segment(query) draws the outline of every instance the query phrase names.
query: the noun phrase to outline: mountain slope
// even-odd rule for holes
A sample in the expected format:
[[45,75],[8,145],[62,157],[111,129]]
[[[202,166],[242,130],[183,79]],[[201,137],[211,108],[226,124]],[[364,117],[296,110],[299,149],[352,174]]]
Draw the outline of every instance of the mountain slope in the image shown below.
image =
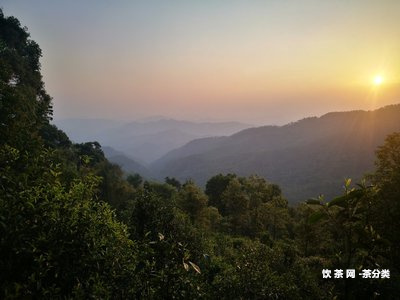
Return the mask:
[[102,148],[102,149],[106,158],[111,162],[120,166],[125,173],[137,173],[146,178],[151,178],[151,174],[149,170],[145,167],[131,158],[127,156],[123,153],[112,148],[107,146],[103,147]]
[[215,174],[232,172],[242,175],[258,174],[281,186],[288,199],[293,202],[316,196],[322,192],[329,198],[335,195],[347,176],[359,180],[364,173],[373,170],[374,152],[378,146],[382,144],[386,135],[396,131],[400,131],[400,105],[392,105],[373,111],[358,111],[329,113],[320,117],[307,118],[284,126],[267,126],[247,129],[228,137],[218,138],[209,138],[192,141],[184,146],[169,153],[151,165],[154,174],[159,174],[160,178],[167,176],[174,176],[182,180],[191,178],[204,185],[206,180]]

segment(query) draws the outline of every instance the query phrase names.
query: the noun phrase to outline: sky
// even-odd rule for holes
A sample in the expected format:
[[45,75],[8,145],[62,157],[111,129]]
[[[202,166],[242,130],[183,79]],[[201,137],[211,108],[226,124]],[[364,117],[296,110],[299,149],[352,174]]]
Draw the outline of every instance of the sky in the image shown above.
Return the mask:
[[[347,0],[323,1],[319,0],[241,1],[232,0],[164,1],[50,0],[0,0],[5,15],[16,16],[43,50],[42,72],[47,92],[53,97],[54,119],[79,118],[102,118],[120,120],[131,120],[157,115],[180,119],[200,121],[240,121],[252,124],[282,124],[309,116],[317,116],[330,111],[369,109],[400,102],[400,0]],[[381,76],[382,84],[374,84],[375,76]]]

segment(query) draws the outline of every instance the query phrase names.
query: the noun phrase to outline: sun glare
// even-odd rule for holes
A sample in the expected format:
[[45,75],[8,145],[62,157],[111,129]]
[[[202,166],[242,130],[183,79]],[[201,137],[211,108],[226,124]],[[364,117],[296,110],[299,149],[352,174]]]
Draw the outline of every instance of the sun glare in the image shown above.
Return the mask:
[[384,79],[383,78],[381,75],[376,75],[373,80],[374,85],[380,85],[382,84]]

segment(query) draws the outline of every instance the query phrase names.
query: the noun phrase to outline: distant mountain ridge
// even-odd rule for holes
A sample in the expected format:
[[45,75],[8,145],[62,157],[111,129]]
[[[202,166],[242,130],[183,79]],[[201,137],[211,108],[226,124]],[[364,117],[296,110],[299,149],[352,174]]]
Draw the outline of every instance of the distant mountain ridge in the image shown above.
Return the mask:
[[120,166],[123,171],[128,174],[130,174],[137,173],[146,178],[151,178],[152,176],[149,170],[144,166],[133,159],[127,156],[123,153],[112,148],[107,146],[103,146],[102,149],[106,158],[111,162]]
[[374,157],[374,152],[378,146],[382,144],[386,136],[395,131],[400,131],[400,104],[387,106],[373,111],[363,111],[335,112],[326,114],[320,117],[305,118],[299,121],[282,126],[266,126],[246,129],[227,137],[196,139],[181,147],[170,152],[163,157],[151,164],[150,169],[161,178],[168,176],[174,176],[182,180],[190,178],[201,184],[205,184],[206,180],[218,173],[227,173],[232,172],[241,175],[257,174],[265,177],[269,180],[280,185],[290,201],[294,202],[323,193],[329,198],[335,195],[346,177],[351,177],[357,180],[364,174],[373,169]]
[[184,121],[157,117],[145,121],[123,122],[101,119],[75,119],[56,121],[56,125],[67,133],[73,141],[78,142],[91,141],[95,140],[104,146],[109,146],[123,153],[127,156],[144,165],[154,161],[174,149],[182,146],[194,139],[204,137],[226,135],[230,135],[246,128],[251,127],[251,125],[237,122],[196,122]]

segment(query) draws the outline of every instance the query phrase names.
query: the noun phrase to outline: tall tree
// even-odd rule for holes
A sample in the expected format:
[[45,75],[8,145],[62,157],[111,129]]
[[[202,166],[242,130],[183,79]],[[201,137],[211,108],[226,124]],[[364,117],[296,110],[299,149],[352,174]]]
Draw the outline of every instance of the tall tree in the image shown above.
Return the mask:
[[376,171],[373,175],[372,179],[379,189],[379,199],[375,204],[378,210],[375,217],[380,234],[390,242],[390,250],[393,263],[400,271],[400,184],[400,133],[393,133],[387,137],[385,143],[377,150]]
[[224,174],[219,174],[214,176],[207,181],[206,186],[205,192],[209,199],[209,205],[216,207],[221,215],[226,215],[226,208],[225,204],[222,200],[222,195],[225,190],[231,181],[233,179],[237,176],[233,174],[222,175]]
[[185,183],[179,193],[179,200],[178,204],[189,216],[192,222],[199,221],[200,216],[207,206],[208,199],[201,189],[199,189],[193,182]]
[[38,45],[30,39],[26,28],[22,28],[18,20],[13,17],[5,17],[2,10],[0,9],[0,109],[0,146],[7,144],[19,150],[25,150],[32,149],[38,144],[40,128],[47,123],[51,118],[52,112],[51,99],[45,90],[40,71],[40,64],[39,60],[42,53]]

